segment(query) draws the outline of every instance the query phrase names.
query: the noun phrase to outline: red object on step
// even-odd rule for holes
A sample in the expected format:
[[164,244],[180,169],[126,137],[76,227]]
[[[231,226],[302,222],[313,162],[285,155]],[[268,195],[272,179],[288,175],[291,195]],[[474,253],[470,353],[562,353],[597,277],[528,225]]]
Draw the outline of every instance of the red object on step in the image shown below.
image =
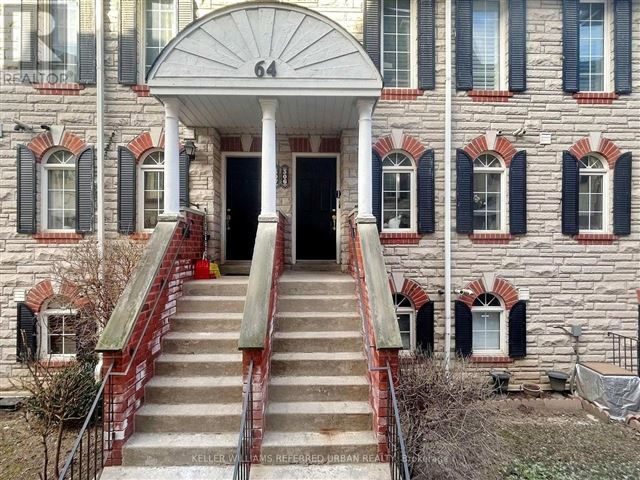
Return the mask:
[[210,273],[209,260],[205,259],[199,259],[201,260],[196,260],[195,265],[195,269],[194,276],[195,280],[210,279]]

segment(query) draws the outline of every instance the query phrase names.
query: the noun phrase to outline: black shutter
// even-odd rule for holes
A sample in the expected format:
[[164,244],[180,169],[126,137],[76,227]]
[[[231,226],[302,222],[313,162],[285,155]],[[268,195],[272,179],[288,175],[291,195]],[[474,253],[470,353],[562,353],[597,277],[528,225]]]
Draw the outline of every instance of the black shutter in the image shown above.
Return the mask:
[[614,176],[613,226],[614,234],[619,235],[629,235],[631,232],[631,213],[632,183],[631,179],[632,171],[632,153],[628,152],[621,155],[617,160],[615,165]]
[[39,83],[36,78],[38,61],[38,21],[37,0],[22,0],[21,5],[21,45],[20,66],[22,83]]
[[455,350],[457,355],[467,357],[472,354],[472,313],[470,307],[458,299],[455,303]]
[[137,0],[120,0],[120,5],[119,52],[119,83],[126,85],[133,85],[137,84],[138,77],[137,70],[137,50],[138,46],[137,41],[137,13],[136,4]]
[[23,303],[18,303],[17,310],[17,359],[22,362],[35,359],[37,352],[37,317],[32,310]]
[[85,233],[93,231],[93,224],[95,207],[94,198],[94,187],[95,183],[94,174],[94,152],[93,148],[87,148],[78,155],[76,162],[76,233]]
[[509,90],[513,92],[521,92],[526,90],[526,71],[527,64],[526,41],[527,32],[526,29],[526,0],[509,0],[509,56]]
[[188,24],[192,22],[194,18],[194,0],[178,0],[178,27],[179,31],[185,28]]
[[579,190],[579,167],[577,159],[568,151],[563,151],[562,176],[562,233],[566,235],[574,235],[579,233],[579,216],[578,212]]
[[614,11],[614,46],[615,68],[615,89],[618,94],[630,94],[632,89],[632,0],[615,0]]
[[381,231],[382,223],[382,161],[381,157],[376,150],[372,150],[372,157],[372,212],[376,219],[378,230]]
[[36,233],[36,160],[34,154],[24,145],[18,145],[17,150],[17,232],[31,234]]
[[365,0],[364,7],[363,45],[365,50],[368,54],[376,67],[380,70],[381,64],[381,0]]
[[579,91],[579,0],[563,0],[563,33],[562,37],[563,43],[563,90],[568,93],[574,93]]
[[456,86],[458,90],[471,90],[473,87],[473,59],[472,55],[473,27],[473,5],[472,0],[457,0],[456,5],[456,25],[455,30],[456,50],[455,54],[456,60]]
[[435,89],[435,0],[419,0],[418,5],[418,88],[425,90]]
[[179,172],[180,206],[183,208],[187,208],[190,206],[189,193],[189,173],[190,159],[188,155],[182,150],[179,157]]
[[95,0],[80,0],[79,5],[79,18],[80,28],[78,46],[78,82],[84,84],[94,84],[96,81],[96,49],[95,26]]
[[424,152],[418,161],[417,174],[417,181],[418,185],[417,189],[418,207],[418,233],[422,234],[433,233],[435,230],[435,179],[434,156],[434,151],[430,149]]
[[473,231],[473,162],[463,149],[457,149],[456,172],[456,232],[464,234],[471,234]]
[[519,301],[514,304],[509,313],[509,356],[513,358],[521,358],[526,356],[526,302],[522,301]]
[[526,151],[522,150],[516,153],[512,159],[509,169],[509,217],[510,233],[516,235],[527,234],[527,191],[526,168]]
[[428,300],[418,311],[416,317],[416,333],[417,347],[426,353],[431,354],[434,350],[434,303]]
[[130,234],[135,232],[136,228],[136,159],[132,152],[125,147],[120,146],[118,149],[118,232],[125,234]]

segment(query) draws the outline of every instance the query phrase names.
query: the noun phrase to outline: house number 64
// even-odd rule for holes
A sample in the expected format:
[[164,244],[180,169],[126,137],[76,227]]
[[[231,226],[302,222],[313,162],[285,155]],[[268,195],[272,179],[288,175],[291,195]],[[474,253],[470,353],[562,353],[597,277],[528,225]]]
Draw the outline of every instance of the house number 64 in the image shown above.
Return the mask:
[[260,60],[262,61],[257,62],[254,68],[254,72],[256,76],[260,78],[264,77],[265,73],[272,77],[276,77],[276,65],[275,60],[271,62],[265,72],[264,66],[265,60]]

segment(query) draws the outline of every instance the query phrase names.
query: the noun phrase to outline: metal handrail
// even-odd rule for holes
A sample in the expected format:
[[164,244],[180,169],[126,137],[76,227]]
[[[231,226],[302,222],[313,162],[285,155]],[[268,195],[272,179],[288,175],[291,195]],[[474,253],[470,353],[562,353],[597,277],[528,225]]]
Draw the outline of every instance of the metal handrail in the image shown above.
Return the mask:
[[250,478],[251,460],[251,451],[253,444],[253,363],[252,360],[249,365],[247,379],[247,388],[244,395],[243,402],[239,436],[236,453],[233,475],[233,480],[246,480]]
[[612,343],[613,363],[622,368],[633,372],[640,376],[640,343],[637,337],[633,337],[619,334],[612,332],[607,332],[607,336],[612,338]]
[[[363,329],[363,335],[365,343],[365,352],[367,359],[367,367],[369,372],[387,372],[387,399],[388,403],[387,408],[387,445],[392,479],[410,480],[410,476],[408,464],[408,458],[401,425],[399,411],[391,367],[387,361],[386,367],[376,367],[373,363],[371,350],[374,346],[370,343],[369,328],[368,322],[364,313],[363,302],[363,294],[360,283],[360,269],[356,252],[355,244],[356,240],[356,225],[350,224],[350,236],[352,251],[354,256],[353,261],[356,272],[356,288],[359,299],[358,304],[358,309]],[[399,450],[400,462],[398,462],[396,451],[396,443],[399,443]],[[397,463],[402,463],[399,469]]]
[[[159,304],[163,293],[169,282],[178,257],[185,239],[190,235],[192,221],[190,219],[184,226],[181,238],[167,273],[162,282],[151,310],[148,315],[135,347],[130,355],[130,359],[124,370],[120,372],[112,372],[113,364],[110,365],[104,377],[100,388],[95,398],[91,409],[78,435],[73,448],[69,454],[62,472],[59,477],[59,480],[65,480],[67,473],[71,472],[71,478],[74,477],[75,454],[80,450],[80,468],[82,468],[82,440],[89,424],[93,413],[101,398],[105,386],[108,382],[112,388],[111,377],[127,375],[135,359],[143,339]],[[104,438],[103,438],[100,469],[97,468],[97,462],[94,466],[94,473],[93,478],[89,476],[89,470],[87,470],[86,478],[98,479],[104,465]],[[111,405],[109,409],[110,418],[107,445],[109,451],[112,444],[113,406]],[[112,391],[109,397],[113,403]]]

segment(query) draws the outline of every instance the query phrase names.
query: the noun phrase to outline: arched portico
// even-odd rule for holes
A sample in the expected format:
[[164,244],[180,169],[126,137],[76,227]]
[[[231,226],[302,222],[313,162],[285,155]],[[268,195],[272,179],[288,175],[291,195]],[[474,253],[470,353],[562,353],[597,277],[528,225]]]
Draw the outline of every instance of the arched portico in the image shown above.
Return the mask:
[[165,108],[165,213],[177,213],[179,206],[178,163],[178,122],[191,127],[214,127],[223,132],[262,132],[262,176],[261,217],[275,218],[276,202],[274,180],[276,173],[276,129],[281,133],[335,133],[347,128],[359,128],[358,155],[358,204],[360,216],[371,217],[371,116],[382,87],[381,75],[358,41],[338,24],[316,12],[292,4],[251,2],[227,7],[211,13],[190,25],[177,35],[162,52],[148,74],[150,93],[162,101]]

